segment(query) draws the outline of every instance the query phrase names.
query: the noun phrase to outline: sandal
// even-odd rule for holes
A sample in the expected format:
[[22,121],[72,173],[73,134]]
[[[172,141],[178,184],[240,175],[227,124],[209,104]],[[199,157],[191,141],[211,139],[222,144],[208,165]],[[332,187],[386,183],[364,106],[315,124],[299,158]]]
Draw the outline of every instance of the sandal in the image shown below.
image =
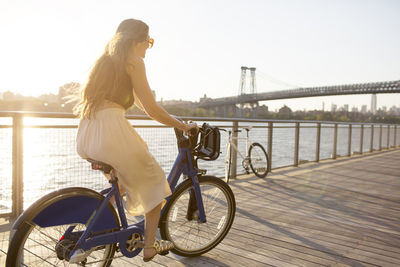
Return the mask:
[[143,247],[144,249],[149,248],[153,248],[156,250],[156,254],[150,257],[146,258],[143,257],[143,261],[146,262],[150,261],[158,254],[162,255],[166,255],[170,252],[168,251],[174,248],[174,244],[172,242],[165,240],[155,240],[154,244],[151,246],[145,246]]

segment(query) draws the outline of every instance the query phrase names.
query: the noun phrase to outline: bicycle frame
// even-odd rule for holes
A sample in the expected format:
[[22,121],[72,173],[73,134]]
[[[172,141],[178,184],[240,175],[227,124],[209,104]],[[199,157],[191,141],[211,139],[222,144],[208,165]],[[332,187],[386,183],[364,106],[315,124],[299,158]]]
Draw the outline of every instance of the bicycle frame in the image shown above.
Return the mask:
[[[248,131],[246,137],[233,137],[231,133],[232,132],[229,132],[229,136],[227,146],[229,146],[233,147],[243,160],[249,156],[248,153],[249,149],[251,144],[248,135]],[[238,147],[234,144],[233,140],[245,140],[246,142],[246,156],[242,156],[244,155],[239,151]]]
[[[121,199],[117,180],[114,176],[109,182],[112,183],[112,187],[101,191],[101,194],[106,194],[105,198],[97,210],[92,215],[86,230],[82,234],[73,250],[69,253],[71,257],[78,248],[87,251],[98,246],[116,243],[125,244],[128,239],[132,234],[137,233],[141,235],[144,233],[144,220],[134,224],[128,225]],[[206,218],[199,184],[197,176],[197,171],[193,164],[193,157],[189,147],[178,147],[179,153],[169,174],[167,179],[173,193],[181,174],[186,175],[193,181],[194,200],[189,201],[191,206],[188,210],[199,210],[199,222],[203,223],[206,222]],[[89,237],[94,225],[98,223],[98,219],[101,215],[102,211],[106,208],[108,202],[113,195],[115,198],[120,221],[121,229],[114,231]],[[125,246],[120,246],[120,249],[123,255],[129,257],[134,257],[141,251],[128,251]],[[70,226],[64,234],[65,237],[72,232],[75,226]],[[160,215],[164,212],[164,208],[163,208]],[[169,201],[170,197],[166,199]]]

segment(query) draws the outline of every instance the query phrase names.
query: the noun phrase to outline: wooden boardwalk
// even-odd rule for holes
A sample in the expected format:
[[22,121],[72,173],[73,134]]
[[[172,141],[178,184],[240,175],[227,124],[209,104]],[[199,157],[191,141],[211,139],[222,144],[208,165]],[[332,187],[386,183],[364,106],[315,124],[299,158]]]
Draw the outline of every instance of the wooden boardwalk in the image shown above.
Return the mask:
[[[232,182],[231,186],[236,196],[237,206],[236,218],[230,232],[221,244],[205,255],[195,258],[182,258],[171,254],[165,257],[157,256],[152,262],[144,264],[139,257],[135,259],[116,259],[112,266],[241,266],[400,266],[400,149],[385,152],[332,160],[327,160],[320,163],[310,163],[295,167],[275,170],[264,179],[251,176],[243,176]],[[3,245],[8,236],[8,232],[2,232],[0,236]],[[2,266],[4,263],[4,254],[0,252]]]

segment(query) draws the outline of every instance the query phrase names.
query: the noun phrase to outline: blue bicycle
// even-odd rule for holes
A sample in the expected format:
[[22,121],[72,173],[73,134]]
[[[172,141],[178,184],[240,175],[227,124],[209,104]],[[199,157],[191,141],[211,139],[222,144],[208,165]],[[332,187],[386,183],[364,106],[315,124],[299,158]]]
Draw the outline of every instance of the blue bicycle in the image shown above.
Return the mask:
[[[113,259],[117,257],[134,257],[140,253],[144,230],[144,220],[128,225],[118,185],[118,179],[114,174],[112,166],[98,161],[90,160],[93,169],[100,170],[111,175],[111,187],[100,192],[81,187],[67,188],[50,193],[37,201],[21,214],[14,224],[10,233],[10,240],[6,262],[6,267],[25,266],[68,266],[73,263],[82,266],[93,264],[100,266],[110,266]],[[213,176],[205,176],[205,170],[199,170],[197,166],[198,159],[213,160],[219,156],[219,130],[203,123],[199,134],[187,138],[182,131],[175,129],[179,152],[168,178],[172,192],[161,212],[159,227],[161,237],[174,243],[174,249],[170,250],[178,255],[192,257],[205,253],[219,244],[229,231],[235,216],[236,206],[233,192],[223,180]],[[108,201],[115,196],[116,208]],[[118,251],[123,255],[114,256]],[[185,178],[178,184],[181,176]]]

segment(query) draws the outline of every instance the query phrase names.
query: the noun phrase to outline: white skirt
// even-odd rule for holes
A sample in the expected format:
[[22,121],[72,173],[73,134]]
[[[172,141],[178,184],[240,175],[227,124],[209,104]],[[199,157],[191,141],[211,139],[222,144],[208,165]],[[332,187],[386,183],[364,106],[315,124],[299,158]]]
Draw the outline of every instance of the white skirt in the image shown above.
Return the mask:
[[93,119],[82,119],[79,125],[77,137],[77,152],[84,159],[89,158],[110,164],[116,170],[120,185],[127,191],[127,210],[130,214],[135,216],[144,214],[150,211],[172,193],[165,176],[164,172],[149,151],[146,143],[133,128],[125,117],[125,110],[120,108],[108,108],[97,111]]

